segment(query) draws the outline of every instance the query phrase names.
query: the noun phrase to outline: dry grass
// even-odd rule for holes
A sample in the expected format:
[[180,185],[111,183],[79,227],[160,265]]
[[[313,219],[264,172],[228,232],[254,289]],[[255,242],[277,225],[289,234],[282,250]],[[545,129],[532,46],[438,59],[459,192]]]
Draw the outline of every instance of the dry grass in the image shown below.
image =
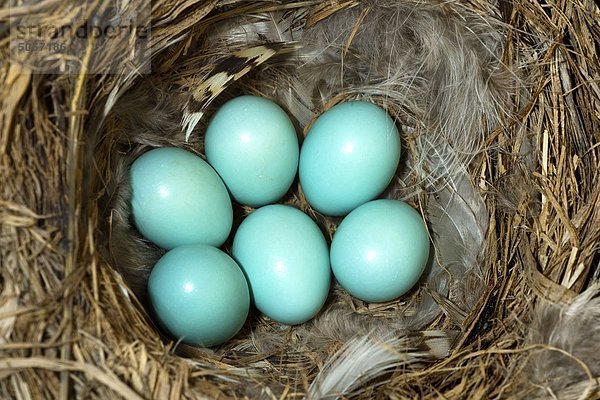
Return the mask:
[[[0,182],[0,397],[5,398],[148,398],[233,398],[237,397],[302,398],[325,359],[310,351],[257,353],[252,351],[202,351],[184,346],[173,352],[174,343],[162,340],[142,305],[126,289],[121,277],[115,272],[101,245],[105,232],[99,231],[98,222],[102,212],[97,206],[102,180],[111,178],[111,160],[94,157],[94,150],[106,155],[111,149],[111,131],[120,128],[109,124],[101,133],[89,125],[95,111],[117,85],[126,89],[131,82],[107,75],[38,75],[5,61],[8,56],[8,33],[0,33]],[[521,107],[488,137],[489,149],[471,165],[471,174],[483,193],[491,218],[487,236],[484,295],[470,313],[458,322],[441,316],[427,328],[458,331],[458,339],[448,358],[386,375],[383,383],[363,388],[360,398],[526,398],[551,396],[531,376],[529,360],[547,351],[573,357],[574,351],[532,341],[529,330],[539,304],[569,305],[599,276],[600,208],[600,25],[600,11],[592,0],[502,0],[503,19],[511,26],[503,61],[508,65],[526,65],[527,89],[515,94]],[[215,57],[194,48],[208,27],[234,16],[284,7],[272,2],[229,1],[226,12],[214,1],[154,1],[152,47],[158,51],[153,63],[152,83],[170,80],[186,87],[202,69],[195,57]],[[600,398],[599,366],[578,361],[585,377],[560,388],[557,398]],[[285,8],[309,7],[307,24],[318,24],[339,9],[356,5],[359,1],[307,1],[286,4]],[[36,14],[23,6],[17,10],[46,19],[59,4],[49,1],[38,3]],[[482,14],[494,10],[485,0],[470,0]],[[231,348],[243,348],[250,338],[240,336]],[[277,329],[267,321],[255,321],[266,332]],[[186,30],[192,34],[172,45],[171,39]],[[8,21],[10,12],[0,8],[0,22]],[[361,313],[377,313],[378,309],[362,309]]]

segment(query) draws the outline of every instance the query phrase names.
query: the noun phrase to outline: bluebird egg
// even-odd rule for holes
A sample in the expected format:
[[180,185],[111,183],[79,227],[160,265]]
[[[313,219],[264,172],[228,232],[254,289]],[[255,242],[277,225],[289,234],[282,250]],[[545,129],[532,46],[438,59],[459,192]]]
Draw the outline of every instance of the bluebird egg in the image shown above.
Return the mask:
[[170,250],[157,262],[152,271],[148,283],[149,298],[153,309],[161,325],[176,339],[192,345],[211,346],[223,343],[231,338],[241,329],[248,315],[250,303],[249,291],[245,277],[235,261],[217,248],[206,245],[187,245]]
[[305,214],[295,208],[282,205],[269,205],[256,210],[244,219],[235,235],[232,250],[233,255],[245,273],[248,280],[254,304],[265,315],[278,322],[291,325],[303,323],[317,314],[324,304],[329,290],[331,277],[328,248],[322,233],[316,224]]
[[383,108],[365,101],[351,101],[336,105],[318,117],[310,129],[302,145],[299,166],[299,175],[301,186],[307,200],[313,208],[325,215],[336,216],[343,216],[360,205],[375,198],[383,192],[395,174],[400,158],[400,140],[399,133],[393,121]]
[[425,269],[429,254],[430,246],[427,229],[421,216],[407,204],[400,201],[383,199],[369,202],[355,209],[344,218],[334,235],[331,245],[330,257],[333,274],[341,286],[353,296],[366,301],[375,302],[382,302],[394,299],[409,291],[419,279]]
[[132,194],[131,204],[135,224],[143,236],[165,249],[170,249],[181,245],[198,243],[219,246],[225,241],[231,230],[233,217],[231,200],[225,186],[218,175],[209,164],[192,153],[175,147],[165,147],[148,151],[134,161],[130,171]]
[[276,202],[288,191],[296,175],[299,155],[298,141],[294,127],[287,115],[278,105],[267,99],[254,96],[241,96],[228,101],[216,113],[208,125],[205,138],[205,152],[208,161],[220,175],[232,195],[239,203],[256,207]]

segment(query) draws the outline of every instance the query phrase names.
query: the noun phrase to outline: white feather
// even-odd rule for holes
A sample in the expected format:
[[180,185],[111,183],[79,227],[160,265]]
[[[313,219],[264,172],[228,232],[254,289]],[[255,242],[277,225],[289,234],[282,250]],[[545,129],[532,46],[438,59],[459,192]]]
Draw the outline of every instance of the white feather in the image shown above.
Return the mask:
[[306,396],[308,400],[345,398],[355,394],[360,387],[370,381],[369,388],[376,384],[372,380],[401,366],[406,367],[417,362],[446,356],[450,347],[447,335],[441,332],[424,332],[418,334],[422,335],[429,347],[425,350],[416,348],[414,338],[415,333],[397,336],[381,336],[373,333],[356,337],[348,342],[333,356],[329,360],[313,381]]
[[[524,384],[529,385],[533,384],[541,390],[540,396],[544,397],[551,393],[564,393],[558,398],[587,398],[584,394],[591,388],[597,390],[597,383],[590,378],[600,376],[600,353],[597,348],[600,338],[600,281],[591,283],[588,289],[576,297],[568,304],[555,304],[544,301],[538,304],[533,313],[534,317],[525,345],[541,345],[539,349],[535,350],[529,358],[523,377]],[[582,382],[576,388],[572,386],[574,382]]]
[[404,337],[385,341],[380,341],[364,336],[350,341],[333,357],[313,381],[309,389],[306,399],[314,400],[321,399],[334,399],[349,395],[362,384],[393,369],[398,366],[418,361],[424,357],[423,353],[411,353],[406,351],[407,341]]

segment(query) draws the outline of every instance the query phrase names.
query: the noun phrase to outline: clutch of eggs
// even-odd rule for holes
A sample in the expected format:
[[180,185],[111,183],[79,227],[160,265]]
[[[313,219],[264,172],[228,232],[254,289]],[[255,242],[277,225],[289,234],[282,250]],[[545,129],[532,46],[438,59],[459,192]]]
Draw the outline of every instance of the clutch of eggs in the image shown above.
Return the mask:
[[[394,177],[400,160],[400,137],[394,122],[384,109],[366,101],[351,101],[334,106],[315,120],[300,149],[294,126],[283,109],[272,101],[254,96],[240,96],[225,103],[209,122],[205,137],[206,161],[193,153],[177,148],[158,148],[147,152],[134,161],[130,170],[133,220],[141,235],[168,251],[154,266],[147,286],[153,311],[160,325],[175,338],[193,345],[206,346],[218,345],[232,338],[243,326],[251,305],[274,321],[292,325],[308,321],[320,311],[329,293],[332,273],[341,286],[353,296],[365,301],[378,302],[393,300],[409,291],[424,271],[429,255],[429,241],[426,227],[420,215],[407,204],[397,200],[376,200]],[[312,208],[325,215],[345,216],[334,235],[330,250],[320,229],[308,215],[293,207],[274,204],[284,196],[293,183],[298,171],[301,189]],[[240,204],[257,208],[244,219],[234,234],[231,257],[219,249],[232,232],[232,198]]]

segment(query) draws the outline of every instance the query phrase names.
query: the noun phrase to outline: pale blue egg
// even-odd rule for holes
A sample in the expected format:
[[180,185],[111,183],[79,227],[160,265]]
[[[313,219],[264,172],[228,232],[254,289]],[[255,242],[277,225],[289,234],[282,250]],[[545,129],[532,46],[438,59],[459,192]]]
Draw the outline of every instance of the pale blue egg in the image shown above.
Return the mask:
[[360,205],[375,198],[383,192],[394,176],[398,166],[401,148],[399,133],[393,121],[383,108],[365,101],[351,101],[336,105],[318,117],[309,131],[303,143],[300,156],[299,175],[301,186],[307,200],[313,208],[325,215],[336,216],[344,215]]
[[322,307],[328,294],[331,278],[328,248],[322,233],[316,224],[305,214],[295,208],[282,205],[269,205],[256,210],[244,219],[235,235],[232,254],[244,271],[248,280],[254,304],[265,315],[278,322],[291,325],[303,323],[317,314]]
[[218,175],[208,163],[192,153],[178,148],[166,147],[148,151],[133,162],[130,173],[132,192],[131,204],[135,224],[143,236],[165,249],[170,249],[181,245],[198,243],[219,246],[225,241],[231,231],[233,215],[231,201],[226,188]]
[[229,101],[220,108],[209,123],[205,138],[205,152],[208,161],[220,175],[234,198],[241,204],[257,207],[276,202],[289,190],[297,171],[299,155],[298,139],[293,125],[285,112],[275,103],[267,99],[254,96],[240,96]]
[[343,219],[333,237],[330,254],[333,273],[340,285],[353,296],[366,301],[381,302],[392,300],[408,292],[420,278],[426,266],[428,260],[430,245],[427,229],[421,216],[405,202],[383,199],[369,202],[355,209]]
[[245,277],[239,267],[233,259],[215,247],[204,245],[186,245],[170,250],[157,262],[152,271],[148,283],[148,291],[151,304],[157,318],[163,327],[176,339],[192,345],[211,346],[223,343],[231,338],[241,329],[248,315],[250,303],[249,291]]

